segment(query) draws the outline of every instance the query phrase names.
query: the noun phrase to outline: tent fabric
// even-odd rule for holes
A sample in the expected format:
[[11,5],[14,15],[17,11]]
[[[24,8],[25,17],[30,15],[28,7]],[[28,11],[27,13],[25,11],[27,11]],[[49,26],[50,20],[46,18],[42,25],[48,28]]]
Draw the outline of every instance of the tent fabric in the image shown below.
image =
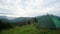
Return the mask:
[[47,29],[54,28],[59,28],[60,26],[60,21],[55,17],[53,17],[49,15],[45,16],[40,17],[40,19],[38,21],[37,27],[40,28],[49,28]]
[[60,20],[58,19],[56,18],[58,17],[52,17],[52,19],[54,22],[56,26],[56,28],[60,28]]

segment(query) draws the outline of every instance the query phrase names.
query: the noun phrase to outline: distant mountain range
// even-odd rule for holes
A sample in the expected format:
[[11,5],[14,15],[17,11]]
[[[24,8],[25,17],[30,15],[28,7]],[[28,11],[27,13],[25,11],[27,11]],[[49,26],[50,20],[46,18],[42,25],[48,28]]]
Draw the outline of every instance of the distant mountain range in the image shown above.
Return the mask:
[[[0,20],[3,20],[3,22],[7,22],[8,21],[12,23],[24,22],[26,22],[30,21],[30,23],[34,22],[39,20],[41,16],[33,17],[20,17],[16,18],[4,16],[0,16]],[[60,19],[60,17],[56,16],[54,17],[58,17],[56,18]],[[44,15],[43,14],[43,16],[44,16]]]

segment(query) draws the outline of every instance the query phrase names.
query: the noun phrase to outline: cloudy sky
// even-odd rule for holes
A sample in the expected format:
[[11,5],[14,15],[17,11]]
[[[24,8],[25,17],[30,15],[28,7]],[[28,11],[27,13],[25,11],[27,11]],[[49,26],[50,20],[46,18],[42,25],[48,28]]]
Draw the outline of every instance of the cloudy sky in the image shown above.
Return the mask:
[[35,17],[35,16],[47,14],[47,13],[56,15],[60,16],[60,0],[0,0],[0,15],[2,15],[12,17]]

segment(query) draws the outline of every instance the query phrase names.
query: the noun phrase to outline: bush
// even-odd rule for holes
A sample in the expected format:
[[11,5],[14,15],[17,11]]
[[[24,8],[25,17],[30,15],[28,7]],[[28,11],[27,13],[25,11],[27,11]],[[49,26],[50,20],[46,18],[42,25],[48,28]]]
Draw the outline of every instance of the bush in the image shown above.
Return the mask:
[[9,23],[3,23],[0,19],[0,32],[5,29],[5,30],[8,29],[13,28],[13,25],[12,24],[8,22]]

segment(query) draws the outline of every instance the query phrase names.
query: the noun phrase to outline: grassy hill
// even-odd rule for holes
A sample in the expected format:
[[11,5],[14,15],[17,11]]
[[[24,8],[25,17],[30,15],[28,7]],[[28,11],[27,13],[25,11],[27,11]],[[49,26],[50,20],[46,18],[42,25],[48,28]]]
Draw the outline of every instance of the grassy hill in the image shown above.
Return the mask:
[[36,24],[30,24],[32,25],[28,25],[20,27],[15,27],[14,29],[6,30],[5,30],[2,32],[0,34],[59,34],[60,32],[60,30],[50,30],[40,29],[40,30],[36,28]]

